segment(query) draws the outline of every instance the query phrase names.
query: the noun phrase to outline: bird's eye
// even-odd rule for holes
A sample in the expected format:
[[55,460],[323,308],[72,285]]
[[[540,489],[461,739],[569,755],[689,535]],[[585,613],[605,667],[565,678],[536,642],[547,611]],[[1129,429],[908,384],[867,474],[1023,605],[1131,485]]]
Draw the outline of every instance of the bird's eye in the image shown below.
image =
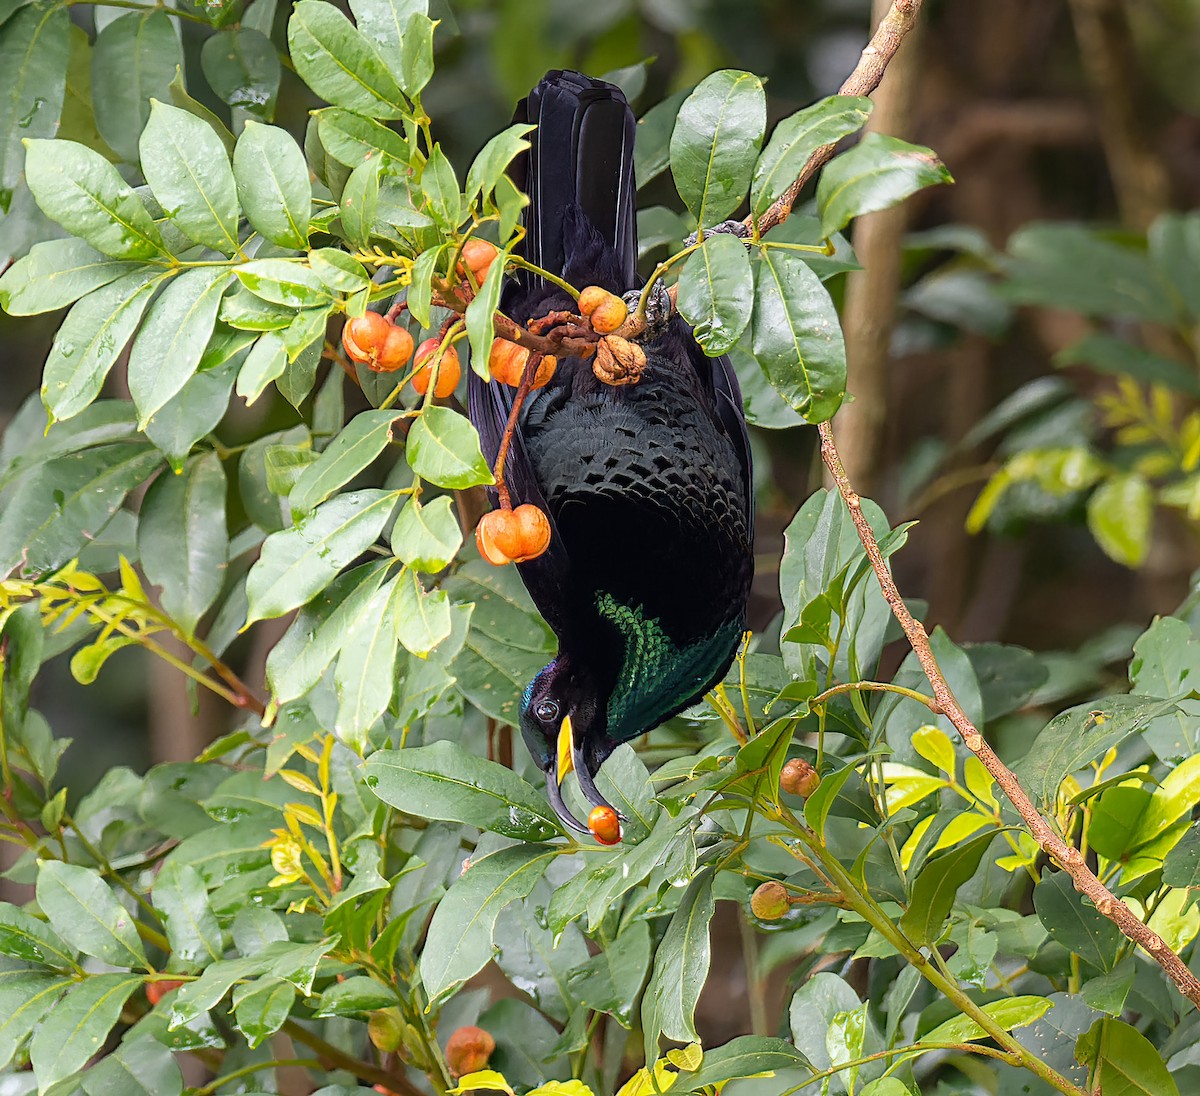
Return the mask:
[[551,700],[542,700],[535,706],[534,713],[539,720],[546,723],[549,723],[555,720],[559,711],[559,707],[557,703]]

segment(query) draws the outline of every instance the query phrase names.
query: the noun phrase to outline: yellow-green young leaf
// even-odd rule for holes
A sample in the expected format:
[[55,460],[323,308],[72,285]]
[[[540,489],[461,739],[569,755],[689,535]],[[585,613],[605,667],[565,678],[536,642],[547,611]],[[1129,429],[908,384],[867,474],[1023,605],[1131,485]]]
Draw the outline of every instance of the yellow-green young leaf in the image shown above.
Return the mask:
[[990,824],[990,820],[974,811],[965,811],[955,817],[946,827],[938,837],[929,853],[931,855],[941,850],[956,845],[965,840],[985,826]]
[[424,507],[415,497],[407,503],[394,524],[391,536],[391,543],[394,554],[414,570],[435,573],[444,569],[455,556],[462,543],[462,533],[450,496],[440,496]]
[[999,806],[994,791],[994,779],[979,759],[973,754],[966,759],[964,766],[964,779],[967,789],[982,803],[993,808]]
[[467,1074],[460,1078],[459,1085],[446,1091],[453,1096],[471,1093],[483,1090],[497,1091],[506,1093],[510,1096],[514,1096],[514,1091],[501,1073],[493,1070],[483,1070]]
[[918,729],[912,736],[913,747],[917,753],[953,778],[956,771],[956,754],[954,744],[948,735],[935,725],[927,725]]
[[854,217],[891,207],[921,188],[953,181],[949,172],[932,150],[878,133],[867,133],[857,145],[833,159],[822,172],[817,189],[817,203],[822,235],[827,238],[846,226]]
[[763,138],[766,124],[766,100],[761,80],[749,72],[722,69],[703,80],[681,106],[670,140],[670,164],[677,190],[702,227],[711,227],[730,215],[746,196]]
[[903,807],[911,805],[944,788],[949,786],[948,779],[931,776],[921,770],[895,763],[884,763],[883,768],[883,777],[887,786],[885,798],[889,813],[894,813]]
[[96,39],[92,58],[92,88],[96,125],[107,144],[127,163],[136,163],[138,159],[138,139],[149,117],[151,99],[170,100],[170,84],[184,61],[180,37],[170,17],[160,11],[130,12],[115,19],[101,30]]
[[21,177],[25,156],[21,139],[53,137],[58,127],[64,101],[68,70],[70,19],[64,6],[55,3],[43,2],[25,6],[3,24],[3,33],[0,37],[0,210],[8,212],[14,191]]
[[[807,1066],[806,1060],[794,1046],[782,1039],[758,1036],[743,1036],[732,1039],[722,1046],[704,1051],[701,1059],[691,1072],[680,1075],[690,1091],[697,1092],[707,1085],[720,1086],[728,1080],[772,1075],[774,1071]],[[667,1059],[672,1060],[671,1055],[679,1052],[668,1052]]]
[[1200,801],[1200,754],[1188,758],[1168,771],[1160,785],[1151,795],[1129,841],[1129,848],[1135,848],[1148,842],[1186,815],[1190,815],[1194,806]]
[[99,1051],[118,1020],[127,998],[143,983],[140,976],[121,973],[92,975],[69,991],[39,1025],[30,1043],[30,1057],[41,1093],[80,1069]]
[[922,839],[930,827],[936,819],[936,815],[928,814],[916,822],[910,835],[902,847],[900,860],[902,869],[907,872],[913,861]]
[[306,247],[312,200],[308,169],[302,151],[287,131],[248,120],[234,151],[233,167],[238,198],[252,227],[268,240],[286,248],[300,249]]
[[1144,562],[1149,549],[1154,500],[1151,485],[1141,476],[1136,473],[1112,477],[1100,485],[1089,497],[1087,508],[1088,526],[1100,547],[1112,560],[1131,568],[1137,568]]
[[[983,1006],[982,1010],[996,1024],[1006,1031],[1028,1025],[1047,1013],[1052,1006],[1052,1002],[1044,997],[1028,995],[1002,999]],[[989,1037],[987,1033],[976,1021],[966,1016],[958,1016],[936,1027],[921,1038],[921,1043],[955,1043],[973,1041]]]
[[[593,1090],[579,1080],[571,1080],[569,1081],[551,1081],[529,1092],[527,1096],[594,1096]],[[481,1085],[479,1087],[484,1088],[488,1085]]]
[[1143,1035],[1134,1028],[1120,1020],[1105,1018],[1096,1022],[1088,1032],[1080,1037],[1075,1048],[1079,1060],[1095,1063],[1091,1078],[1096,1090],[1106,1096],[1180,1096],[1178,1085],[1168,1070],[1155,1046]]
[[162,259],[167,253],[160,233],[145,206],[111,164],[96,152],[74,142],[62,140],[27,140],[25,166],[26,180],[39,206],[47,216],[106,255],[120,259]]
[[395,503],[397,493],[371,489],[341,495],[324,504],[292,528],[273,534],[264,542],[260,558],[250,570],[247,580],[249,607],[248,622],[282,615],[306,602],[331,583],[340,570],[369,547],[383,529]]
[[74,305],[56,334],[43,373],[42,400],[52,418],[59,421],[70,418],[89,406],[98,395],[112,366],[137,328],[152,297],[167,276],[148,266],[136,266],[128,273],[86,295]]
[[1188,891],[1182,888],[1174,888],[1167,891],[1155,907],[1148,923],[1150,928],[1157,932],[1172,950],[1178,953],[1200,934],[1200,907],[1190,903]]
[[395,119],[403,117],[409,110],[406,99],[375,44],[355,27],[338,9],[322,0],[301,0],[295,5],[288,27],[288,40],[292,61],[304,82],[330,103],[373,118]]
[[195,373],[213,332],[222,294],[230,278],[228,271],[218,267],[200,267],[187,270],[174,278],[152,304],[130,351],[128,370],[129,389],[139,413],[139,428],[144,428],[149,418],[177,394]]
[[238,249],[238,204],[233,175],[224,145],[213,128],[189,111],[155,100],[151,104],[150,118],[138,141],[143,174],[167,216],[193,241],[227,255],[233,255]]

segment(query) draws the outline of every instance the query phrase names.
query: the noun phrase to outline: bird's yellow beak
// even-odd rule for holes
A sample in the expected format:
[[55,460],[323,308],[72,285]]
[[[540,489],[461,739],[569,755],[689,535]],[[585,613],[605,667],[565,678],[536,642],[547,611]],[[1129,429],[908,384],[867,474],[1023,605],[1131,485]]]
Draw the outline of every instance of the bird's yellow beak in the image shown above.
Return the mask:
[[567,714],[561,724],[557,742],[557,781],[560,786],[568,774],[574,770],[573,755],[574,751],[573,734],[571,719]]

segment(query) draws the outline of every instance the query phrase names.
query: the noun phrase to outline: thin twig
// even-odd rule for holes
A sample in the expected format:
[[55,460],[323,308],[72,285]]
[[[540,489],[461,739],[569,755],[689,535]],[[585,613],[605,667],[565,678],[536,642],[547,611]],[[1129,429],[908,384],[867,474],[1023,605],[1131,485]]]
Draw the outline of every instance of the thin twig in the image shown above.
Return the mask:
[[1100,913],[1117,925],[1123,934],[1140,947],[1159,964],[1184,996],[1200,1007],[1200,981],[1158,934],[1145,924],[1093,874],[1079,850],[1062,839],[1041,816],[1012,771],[997,756],[959,704],[949,686],[934,655],[924,626],[912,617],[899,592],[861,506],[861,500],[849,482],[836,447],[831,425],[827,422],[819,425],[822,457],[849,512],[889,607],[901,626],[930,683],[937,706],[959,732],[965,745],[975,754],[1002,789],[1041,848],[1072,877],[1076,890],[1090,899]]

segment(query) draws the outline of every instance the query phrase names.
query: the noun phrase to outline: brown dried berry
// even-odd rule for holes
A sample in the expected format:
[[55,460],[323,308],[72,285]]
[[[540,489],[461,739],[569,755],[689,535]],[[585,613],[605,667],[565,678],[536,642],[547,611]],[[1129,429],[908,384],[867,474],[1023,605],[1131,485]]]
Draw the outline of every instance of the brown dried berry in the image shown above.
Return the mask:
[[592,365],[594,375],[604,383],[614,386],[637,383],[640,379],[647,362],[646,354],[642,347],[636,343],[609,334],[600,340]]
[[446,1047],[445,1056],[447,1065],[452,1075],[456,1078],[484,1069],[496,1046],[494,1038],[485,1030],[475,1026],[466,1026],[456,1029],[451,1035]]
[[789,894],[781,882],[769,881],[760,885],[753,893],[750,903],[751,912],[760,920],[769,921],[779,920],[787,914],[790,908]]
[[619,817],[612,807],[605,805],[594,806],[588,817],[588,828],[594,838],[600,843],[606,845],[614,845],[620,842],[622,837]]
[[820,784],[820,776],[810,763],[802,759],[795,758],[788,761],[784,766],[781,772],[779,785],[781,790],[788,793],[802,796],[806,798],[812,795]]

